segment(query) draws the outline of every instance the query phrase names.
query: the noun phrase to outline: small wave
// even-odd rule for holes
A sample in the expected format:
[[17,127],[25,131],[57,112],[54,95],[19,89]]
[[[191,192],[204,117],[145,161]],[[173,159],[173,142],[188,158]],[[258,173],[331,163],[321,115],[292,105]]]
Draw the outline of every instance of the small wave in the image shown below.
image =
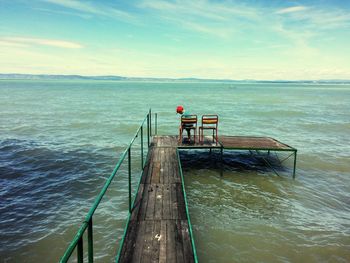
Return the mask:
[[[110,163],[114,163],[111,157],[104,156],[100,151],[88,152],[84,150],[63,152],[47,148],[37,142],[11,139],[0,141],[0,156],[2,160],[0,168],[2,189],[0,193],[0,232],[3,237],[0,242],[0,251],[12,250],[29,243],[33,239],[42,237],[42,233],[49,231],[63,218],[67,219],[67,214],[73,221],[85,214],[73,212],[80,207],[89,207],[93,198],[97,195],[104,180],[102,175],[111,173]],[[79,207],[76,206],[79,201]]]

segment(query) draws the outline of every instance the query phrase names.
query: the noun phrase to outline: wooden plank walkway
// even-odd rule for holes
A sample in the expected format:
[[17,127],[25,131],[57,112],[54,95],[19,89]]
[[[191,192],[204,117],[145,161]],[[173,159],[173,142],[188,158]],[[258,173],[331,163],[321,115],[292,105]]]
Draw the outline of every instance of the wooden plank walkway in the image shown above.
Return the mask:
[[165,136],[160,137],[154,137],[147,162],[141,179],[141,183],[134,204],[124,242],[120,255],[119,262],[194,262],[194,256],[192,248],[187,217],[183,191],[177,155],[177,141],[175,137]]

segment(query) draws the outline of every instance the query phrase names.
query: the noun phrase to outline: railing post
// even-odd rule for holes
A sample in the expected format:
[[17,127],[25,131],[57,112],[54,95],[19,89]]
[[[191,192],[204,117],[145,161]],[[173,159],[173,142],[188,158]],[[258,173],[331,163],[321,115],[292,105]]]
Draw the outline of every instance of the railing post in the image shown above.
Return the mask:
[[93,228],[92,217],[89,221],[88,226],[88,261],[89,263],[93,263]]
[[157,113],[155,113],[155,135],[157,135]]
[[149,148],[150,145],[150,127],[149,129],[150,123],[150,116],[148,113],[147,118],[147,144]]
[[143,158],[143,125],[142,125],[140,130],[141,134],[141,168],[142,170],[144,166],[143,161],[144,161]]
[[79,263],[83,263],[83,237],[80,237],[78,241],[77,248],[77,262]]
[[151,109],[149,109],[150,123],[150,137],[152,137],[152,116]]
[[129,211],[131,214],[131,201],[132,203],[131,198],[131,145],[128,150],[128,178],[129,194]]
[[296,165],[297,151],[294,151],[294,160],[293,175],[293,179],[295,179],[296,171]]
[[223,174],[223,146],[221,146],[220,151],[220,167],[221,165],[220,169],[221,167],[220,175],[222,178]]

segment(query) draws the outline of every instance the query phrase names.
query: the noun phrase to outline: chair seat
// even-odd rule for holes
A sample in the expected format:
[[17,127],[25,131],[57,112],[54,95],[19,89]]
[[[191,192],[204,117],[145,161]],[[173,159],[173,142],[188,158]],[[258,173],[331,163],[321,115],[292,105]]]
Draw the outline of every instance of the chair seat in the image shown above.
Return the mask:
[[[203,115],[202,118],[202,124],[199,128],[199,141],[203,143],[204,141],[204,130],[212,130],[213,132],[213,141],[216,140],[216,144],[218,141],[218,115],[215,115],[209,114],[207,115]],[[215,135],[214,137],[214,133],[215,131]]]

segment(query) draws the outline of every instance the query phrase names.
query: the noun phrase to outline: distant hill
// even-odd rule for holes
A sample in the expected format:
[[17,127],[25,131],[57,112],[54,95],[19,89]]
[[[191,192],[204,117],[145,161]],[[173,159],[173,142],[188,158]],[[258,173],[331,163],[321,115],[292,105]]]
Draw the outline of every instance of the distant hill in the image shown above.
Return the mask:
[[124,77],[116,76],[91,76],[71,75],[56,75],[36,74],[0,74],[0,79],[16,79],[31,80],[29,79],[36,80],[122,80],[126,79]]
[[11,80],[9,79],[22,80],[97,80],[120,81],[141,81],[164,82],[212,82],[235,83],[288,83],[321,84],[350,84],[350,80],[335,80],[337,79],[329,80],[266,80],[242,80],[220,79],[212,79],[190,78],[154,78],[132,77],[115,76],[111,75],[101,76],[93,76],[71,75],[59,75],[37,74],[0,74],[0,79],[4,79]]

